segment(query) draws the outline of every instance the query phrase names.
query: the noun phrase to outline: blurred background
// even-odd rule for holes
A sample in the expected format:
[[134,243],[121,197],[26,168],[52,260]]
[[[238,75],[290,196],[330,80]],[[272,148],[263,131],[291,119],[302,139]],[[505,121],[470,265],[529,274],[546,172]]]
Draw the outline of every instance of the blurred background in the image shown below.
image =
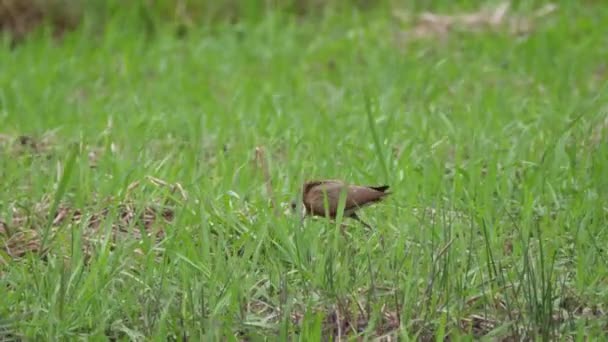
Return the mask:
[[361,11],[382,9],[389,15],[405,9],[412,14],[426,10],[476,9],[481,5],[488,6],[509,4],[516,8],[538,7],[551,3],[544,1],[515,1],[509,2],[469,0],[464,1],[398,0],[253,0],[196,1],[192,0],[134,0],[128,1],[106,0],[1,0],[0,5],[0,28],[9,34],[13,42],[17,42],[46,22],[54,35],[59,37],[64,33],[82,25],[96,33],[114,19],[120,21],[125,25],[142,29],[148,34],[152,34],[161,26],[172,25],[178,35],[186,34],[190,28],[222,23],[249,22],[259,20],[269,13],[279,12],[296,18],[317,17],[338,11]]
[[[327,10],[344,10],[348,8],[367,9],[374,7],[390,6],[402,2],[396,1],[345,0],[292,0],[280,1],[258,0],[246,1],[240,0],[213,1],[171,0],[148,1],[84,0],[2,0],[0,7],[0,28],[10,34],[12,41],[19,41],[42,24],[47,22],[52,28],[53,35],[58,36],[83,24],[94,31],[102,28],[107,21],[119,17],[125,20],[124,24],[141,28],[150,34],[156,30],[158,25],[174,25],[178,34],[185,34],[189,28],[194,26],[207,25],[220,22],[233,23],[259,19],[269,11],[279,11],[298,17],[313,15],[318,15]],[[433,2],[429,1],[411,1],[407,3],[409,7],[424,6]]]

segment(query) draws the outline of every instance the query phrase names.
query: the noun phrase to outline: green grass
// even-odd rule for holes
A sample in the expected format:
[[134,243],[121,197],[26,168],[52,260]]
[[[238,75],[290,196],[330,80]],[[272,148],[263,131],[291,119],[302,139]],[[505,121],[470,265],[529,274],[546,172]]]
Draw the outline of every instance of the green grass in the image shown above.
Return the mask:
[[[603,314],[608,300],[608,231],[608,121],[605,63],[608,59],[608,10],[600,5],[564,2],[556,12],[535,22],[535,32],[517,37],[504,30],[452,31],[446,39],[403,40],[413,25],[391,17],[389,7],[368,11],[329,11],[322,16],[298,18],[269,10],[260,20],[190,28],[186,37],[178,39],[172,25],[161,25],[150,35],[125,14],[107,22],[103,33],[85,25],[58,43],[39,32],[14,49],[0,48],[0,180],[0,220],[7,224],[0,238],[0,336],[31,340],[92,338],[147,339],[303,339],[392,336],[413,339],[529,338],[580,339],[604,336],[607,328]],[[294,199],[305,179],[328,177],[366,184],[390,183],[393,194],[385,203],[363,210],[362,217],[377,229],[371,232],[352,221],[344,236],[335,223],[284,214],[280,205]],[[157,217],[148,227],[165,232],[159,240],[145,234],[141,221],[125,219],[125,215],[138,215],[148,207],[166,207],[173,212],[169,223]],[[264,173],[255,159],[256,146],[265,150],[274,198],[268,196]],[[33,252],[14,257],[19,238],[33,236]],[[59,208],[78,209],[82,219],[53,221]],[[473,2],[459,7],[446,2],[428,10],[455,12],[477,7]],[[528,14],[540,4],[522,3],[515,9]],[[30,149],[15,138],[23,134],[38,144]]]

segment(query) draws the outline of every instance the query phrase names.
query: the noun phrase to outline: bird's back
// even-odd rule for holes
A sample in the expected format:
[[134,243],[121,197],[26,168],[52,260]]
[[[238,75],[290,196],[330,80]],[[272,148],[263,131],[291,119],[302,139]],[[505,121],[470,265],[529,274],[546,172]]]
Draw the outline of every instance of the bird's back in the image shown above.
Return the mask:
[[341,181],[333,180],[321,181],[310,182],[305,186],[304,199],[304,203],[309,213],[313,215],[326,216],[325,201],[327,201],[328,213],[331,217],[335,217],[338,208],[341,192],[345,190],[346,198],[344,210],[348,216],[356,210],[362,207],[379,201],[390,193],[385,192],[389,187],[385,185],[384,186],[372,187],[352,185],[348,185]]

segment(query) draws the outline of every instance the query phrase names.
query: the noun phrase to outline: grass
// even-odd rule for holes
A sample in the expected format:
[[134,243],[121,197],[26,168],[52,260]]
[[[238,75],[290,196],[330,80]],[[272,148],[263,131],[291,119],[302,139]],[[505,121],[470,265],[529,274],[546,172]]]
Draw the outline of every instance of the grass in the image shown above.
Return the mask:
[[[607,222],[608,123],[605,63],[608,58],[605,23],[608,11],[598,4],[562,2],[556,12],[534,22],[534,32],[515,36],[506,29],[449,32],[447,38],[406,39],[414,22],[397,19],[389,6],[367,11],[330,11],[321,16],[297,18],[270,10],[259,20],[192,28],[181,39],[168,24],[148,35],[127,13],[107,22],[103,33],[95,33],[85,24],[58,43],[41,31],[14,49],[0,48],[0,144],[0,220],[4,222],[0,253],[0,333],[6,339],[249,339],[296,339],[400,337],[406,339],[539,338],[580,339],[604,336],[607,328],[604,317],[608,297]],[[342,178],[354,183],[391,185],[391,199],[361,213],[376,229],[369,232],[352,221],[344,236],[336,223],[284,214],[282,205],[295,198],[304,179]],[[449,14],[478,8],[473,2],[460,7],[447,2],[426,9]],[[540,5],[521,1],[515,12],[529,14]],[[260,157],[266,161],[269,176],[265,176]]]

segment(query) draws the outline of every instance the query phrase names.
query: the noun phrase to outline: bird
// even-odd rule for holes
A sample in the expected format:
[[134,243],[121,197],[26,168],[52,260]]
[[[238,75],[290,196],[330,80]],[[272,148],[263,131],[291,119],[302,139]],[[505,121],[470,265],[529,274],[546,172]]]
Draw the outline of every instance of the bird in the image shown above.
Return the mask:
[[[302,189],[302,201],[305,212],[305,216],[327,216],[333,220],[337,215],[341,192],[344,191],[346,196],[344,210],[344,216],[358,221],[370,230],[371,226],[359,218],[356,211],[361,208],[383,200],[386,196],[390,194],[388,185],[374,186],[350,185],[341,180],[333,179],[327,180],[314,180],[305,182]],[[291,205],[294,210],[297,204],[294,200]],[[327,207],[326,205],[325,198],[327,198]]]

